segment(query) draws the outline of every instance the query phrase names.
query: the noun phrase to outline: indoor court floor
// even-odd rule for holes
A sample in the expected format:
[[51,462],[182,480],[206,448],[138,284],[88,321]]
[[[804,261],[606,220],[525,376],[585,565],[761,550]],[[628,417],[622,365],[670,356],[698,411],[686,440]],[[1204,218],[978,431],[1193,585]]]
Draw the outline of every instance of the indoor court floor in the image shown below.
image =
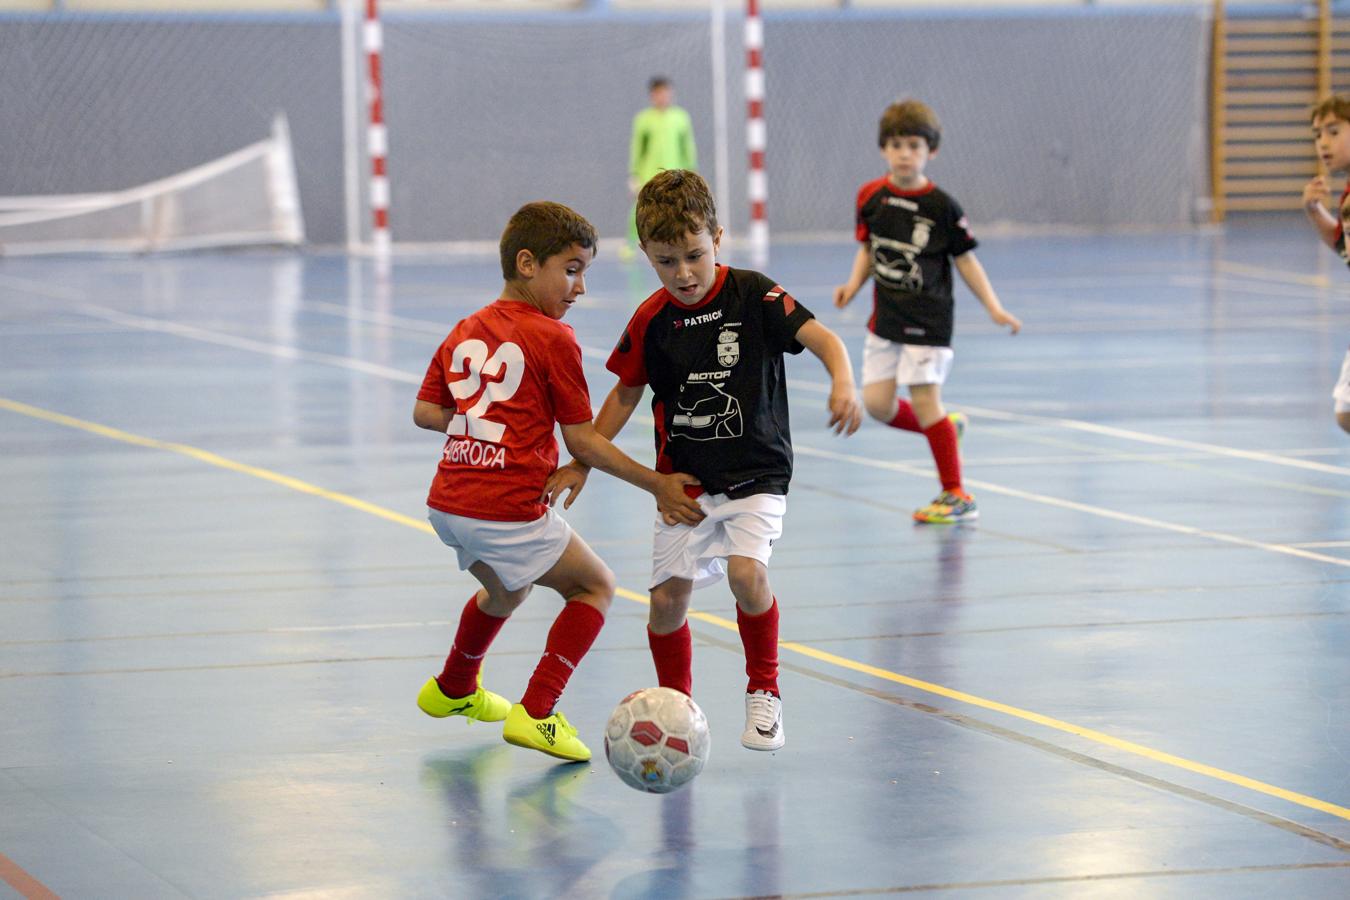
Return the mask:
[[[825,430],[825,372],[809,353],[789,360],[797,470],[770,572],[781,607],[786,749],[769,755],[741,748],[743,660],[725,583],[695,594],[695,696],[711,721],[712,759],[690,788],[662,797],[625,788],[603,761],[601,728],[618,699],[655,681],[644,632],[651,512],[647,495],[598,473],[566,517],[616,571],[621,595],[560,704],[597,755],[591,764],[566,764],[502,743],[497,726],[424,717],[414,696],[443,660],[472,581],[428,529],[424,500],[442,442],[410,422],[415,394],[432,352],[456,320],[496,297],[501,277],[491,256],[399,257],[387,282],[364,260],[265,251],[138,258],[0,258],[0,898],[688,898],[929,896],[959,898],[1347,898],[1350,884],[1350,437],[1335,426],[1330,395],[1350,336],[1350,273],[1297,218],[1234,222],[1222,231],[1117,235],[984,235],[978,254],[1023,334],[1000,333],[961,288],[948,407],[968,413],[964,469],[982,518],[963,527],[915,525],[909,515],[938,491],[926,441],[869,421],[848,440]],[[606,246],[569,321],[583,346],[595,406],[614,383],[603,362],[635,305],[658,285],[643,261],[623,262]],[[778,242],[766,270],[845,339],[858,369],[870,293],[840,312],[828,300],[852,263],[852,244]],[[559,603],[540,589],[503,630],[486,663],[487,686],[518,699]],[[618,440],[631,455],[652,460],[650,419],[639,419]]]

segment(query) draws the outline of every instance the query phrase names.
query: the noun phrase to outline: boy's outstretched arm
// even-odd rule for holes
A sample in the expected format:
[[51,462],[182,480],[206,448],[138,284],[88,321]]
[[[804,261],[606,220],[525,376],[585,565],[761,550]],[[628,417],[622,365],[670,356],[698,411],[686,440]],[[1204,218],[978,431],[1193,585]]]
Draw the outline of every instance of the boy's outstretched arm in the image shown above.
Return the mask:
[[871,254],[868,245],[862,243],[856,253],[847,283],[835,287],[833,295],[834,305],[839,308],[843,308],[849,304],[870,276],[872,271]]
[[972,251],[953,257],[956,267],[966,285],[983,305],[993,321],[1000,326],[1009,326],[1013,335],[1020,331],[1021,323],[1017,317],[1004,309],[992,287],[982,266]]
[[1305,186],[1302,197],[1305,214],[1313,225],[1322,241],[1330,248],[1336,249],[1337,240],[1338,222],[1328,209],[1330,198],[1330,191],[1325,175],[1318,175]]
[[683,473],[667,474],[659,473],[634,461],[598,431],[592,421],[561,426],[564,441],[570,453],[582,464],[602,470],[649,492],[656,497],[658,510],[667,524],[694,525],[703,519],[704,515],[698,502],[685,493],[684,486],[699,483],[695,477]]
[[855,386],[851,364],[846,347],[838,336],[815,319],[811,319],[800,327],[796,334],[796,340],[821,360],[832,379],[831,391],[828,403],[830,414],[829,426],[838,434],[852,435],[860,427],[862,416]]
[[626,425],[644,395],[645,387],[641,385],[635,387],[626,385],[619,381],[607,396],[594,422],[597,431],[611,441]]
[[444,435],[452,418],[456,415],[456,410],[444,407],[428,401],[418,399],[415,404],[413,415],[414,424],[421,428],[437,431]]
[[[619,382],[606,398],[594,422],[595,429],[602,437],[611,440],[621,431],[640,401],[644,391],[643,387],[628,387]],[[584,487],[591,467],[575,459],[551,473],[545,487],[545,502],[553,506],[564,493],[563,508],[569,508]]]

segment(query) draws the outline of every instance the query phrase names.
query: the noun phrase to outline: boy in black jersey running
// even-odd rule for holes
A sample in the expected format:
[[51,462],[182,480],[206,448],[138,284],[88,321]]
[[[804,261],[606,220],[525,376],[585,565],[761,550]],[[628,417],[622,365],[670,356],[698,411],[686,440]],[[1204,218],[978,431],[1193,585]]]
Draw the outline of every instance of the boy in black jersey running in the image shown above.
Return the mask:
[[[692,642],[686,617],[692,591],[727,576],[735,600],[748,677],[744,747],[775,751],[784,745],[777,653],[779,610],[766,573],[773,541],[780,535],[793,463],[783,354],[808,349],[822,361],[832,380],[828,423],[837,433],[854,434],[862,418],[847,350],[842,341],[773,280],[759,273],[715,264],[722,233],[709,187],[697,173],[676,169],[658,173],[639,192],[636,214],[640,245],[664,286],[639,306],[606,364],[619,378],[594,421],[598,433],[613,439],[634,412],[648,384],[652,386],[658,472],[688,472],[700,480],[698,500],[707,517],[694,528],[656,520],[648,634],[659,684],[690,694]],[[585,478],[585,469],[574,462],[556,472],[549,486],[552,500],[566,490],[568,507]]]
[[[950,347],[953,321],[952,263],[995,323],[1018,333],[1022,323],[1003,308],[973,250],[977,245],[959,204],[923,175],[927,162],[937,154],[941,127],[931,108],[915,99],[890,104],[880,119],[879,146],[889,174],[863,185],[856,200],[856,236],[860,243],[848,281],[834,289],[834,304],[846,307],[869,277],[875,277],[874,307],[864,345],[863,401],[869,415],[891,427],[924,434],[929,443],[943,488],[937,499],[913,513],[919,522],[949,524],[978,517],[975,501],[962,487],[958,441],[966,423],[965,415],[946,412],[940,397],[954,355]],[[910,401],[897,397],[897,385],[908,385]]]

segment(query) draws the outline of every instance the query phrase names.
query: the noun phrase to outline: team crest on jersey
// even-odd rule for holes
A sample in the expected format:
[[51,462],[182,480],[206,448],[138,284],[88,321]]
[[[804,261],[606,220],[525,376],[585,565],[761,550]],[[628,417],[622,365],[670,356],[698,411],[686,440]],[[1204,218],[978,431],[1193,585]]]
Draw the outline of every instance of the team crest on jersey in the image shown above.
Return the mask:
[[913,224],[911,244],[920,250],[924,249],[929,243],[932,227],[935,223],[933,220],[915,216]]
[[719,364],[728,367],[735,365],[739,358],[739,344],[737,331],[724,330],[718,334],[717,350]]

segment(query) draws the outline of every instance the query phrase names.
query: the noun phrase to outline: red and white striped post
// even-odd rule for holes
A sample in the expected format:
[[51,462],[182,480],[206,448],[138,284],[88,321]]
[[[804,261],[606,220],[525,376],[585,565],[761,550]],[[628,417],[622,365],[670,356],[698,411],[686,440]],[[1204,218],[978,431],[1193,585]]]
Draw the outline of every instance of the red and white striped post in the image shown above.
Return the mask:
[[749,235],[751,256],[756,265],[761,265],[767,261],[769,237],[766,213],[767,181],[764,169],[766,142],[766,130],[763,115],[763,106],[765,83],[763,68],[763,25],[760,17],[758,0],[747,0],[745,39],[747,62],[745,88],[748,108],[747,143],[749,154],[748,193],[751,206]]
[[389,228],[388,207],[390,195],[386,162],[388,146],[387,130],[384,122],[381,65],[382,31],[378,10],[378,0],[366,0],[366,10],[363,34],[363,42],[368,68],[369,121],[367,131],[367,147],[371,162],[371,173],[369,192],[373,218],[372,245],[376,259],[388,260],[391,243]]

